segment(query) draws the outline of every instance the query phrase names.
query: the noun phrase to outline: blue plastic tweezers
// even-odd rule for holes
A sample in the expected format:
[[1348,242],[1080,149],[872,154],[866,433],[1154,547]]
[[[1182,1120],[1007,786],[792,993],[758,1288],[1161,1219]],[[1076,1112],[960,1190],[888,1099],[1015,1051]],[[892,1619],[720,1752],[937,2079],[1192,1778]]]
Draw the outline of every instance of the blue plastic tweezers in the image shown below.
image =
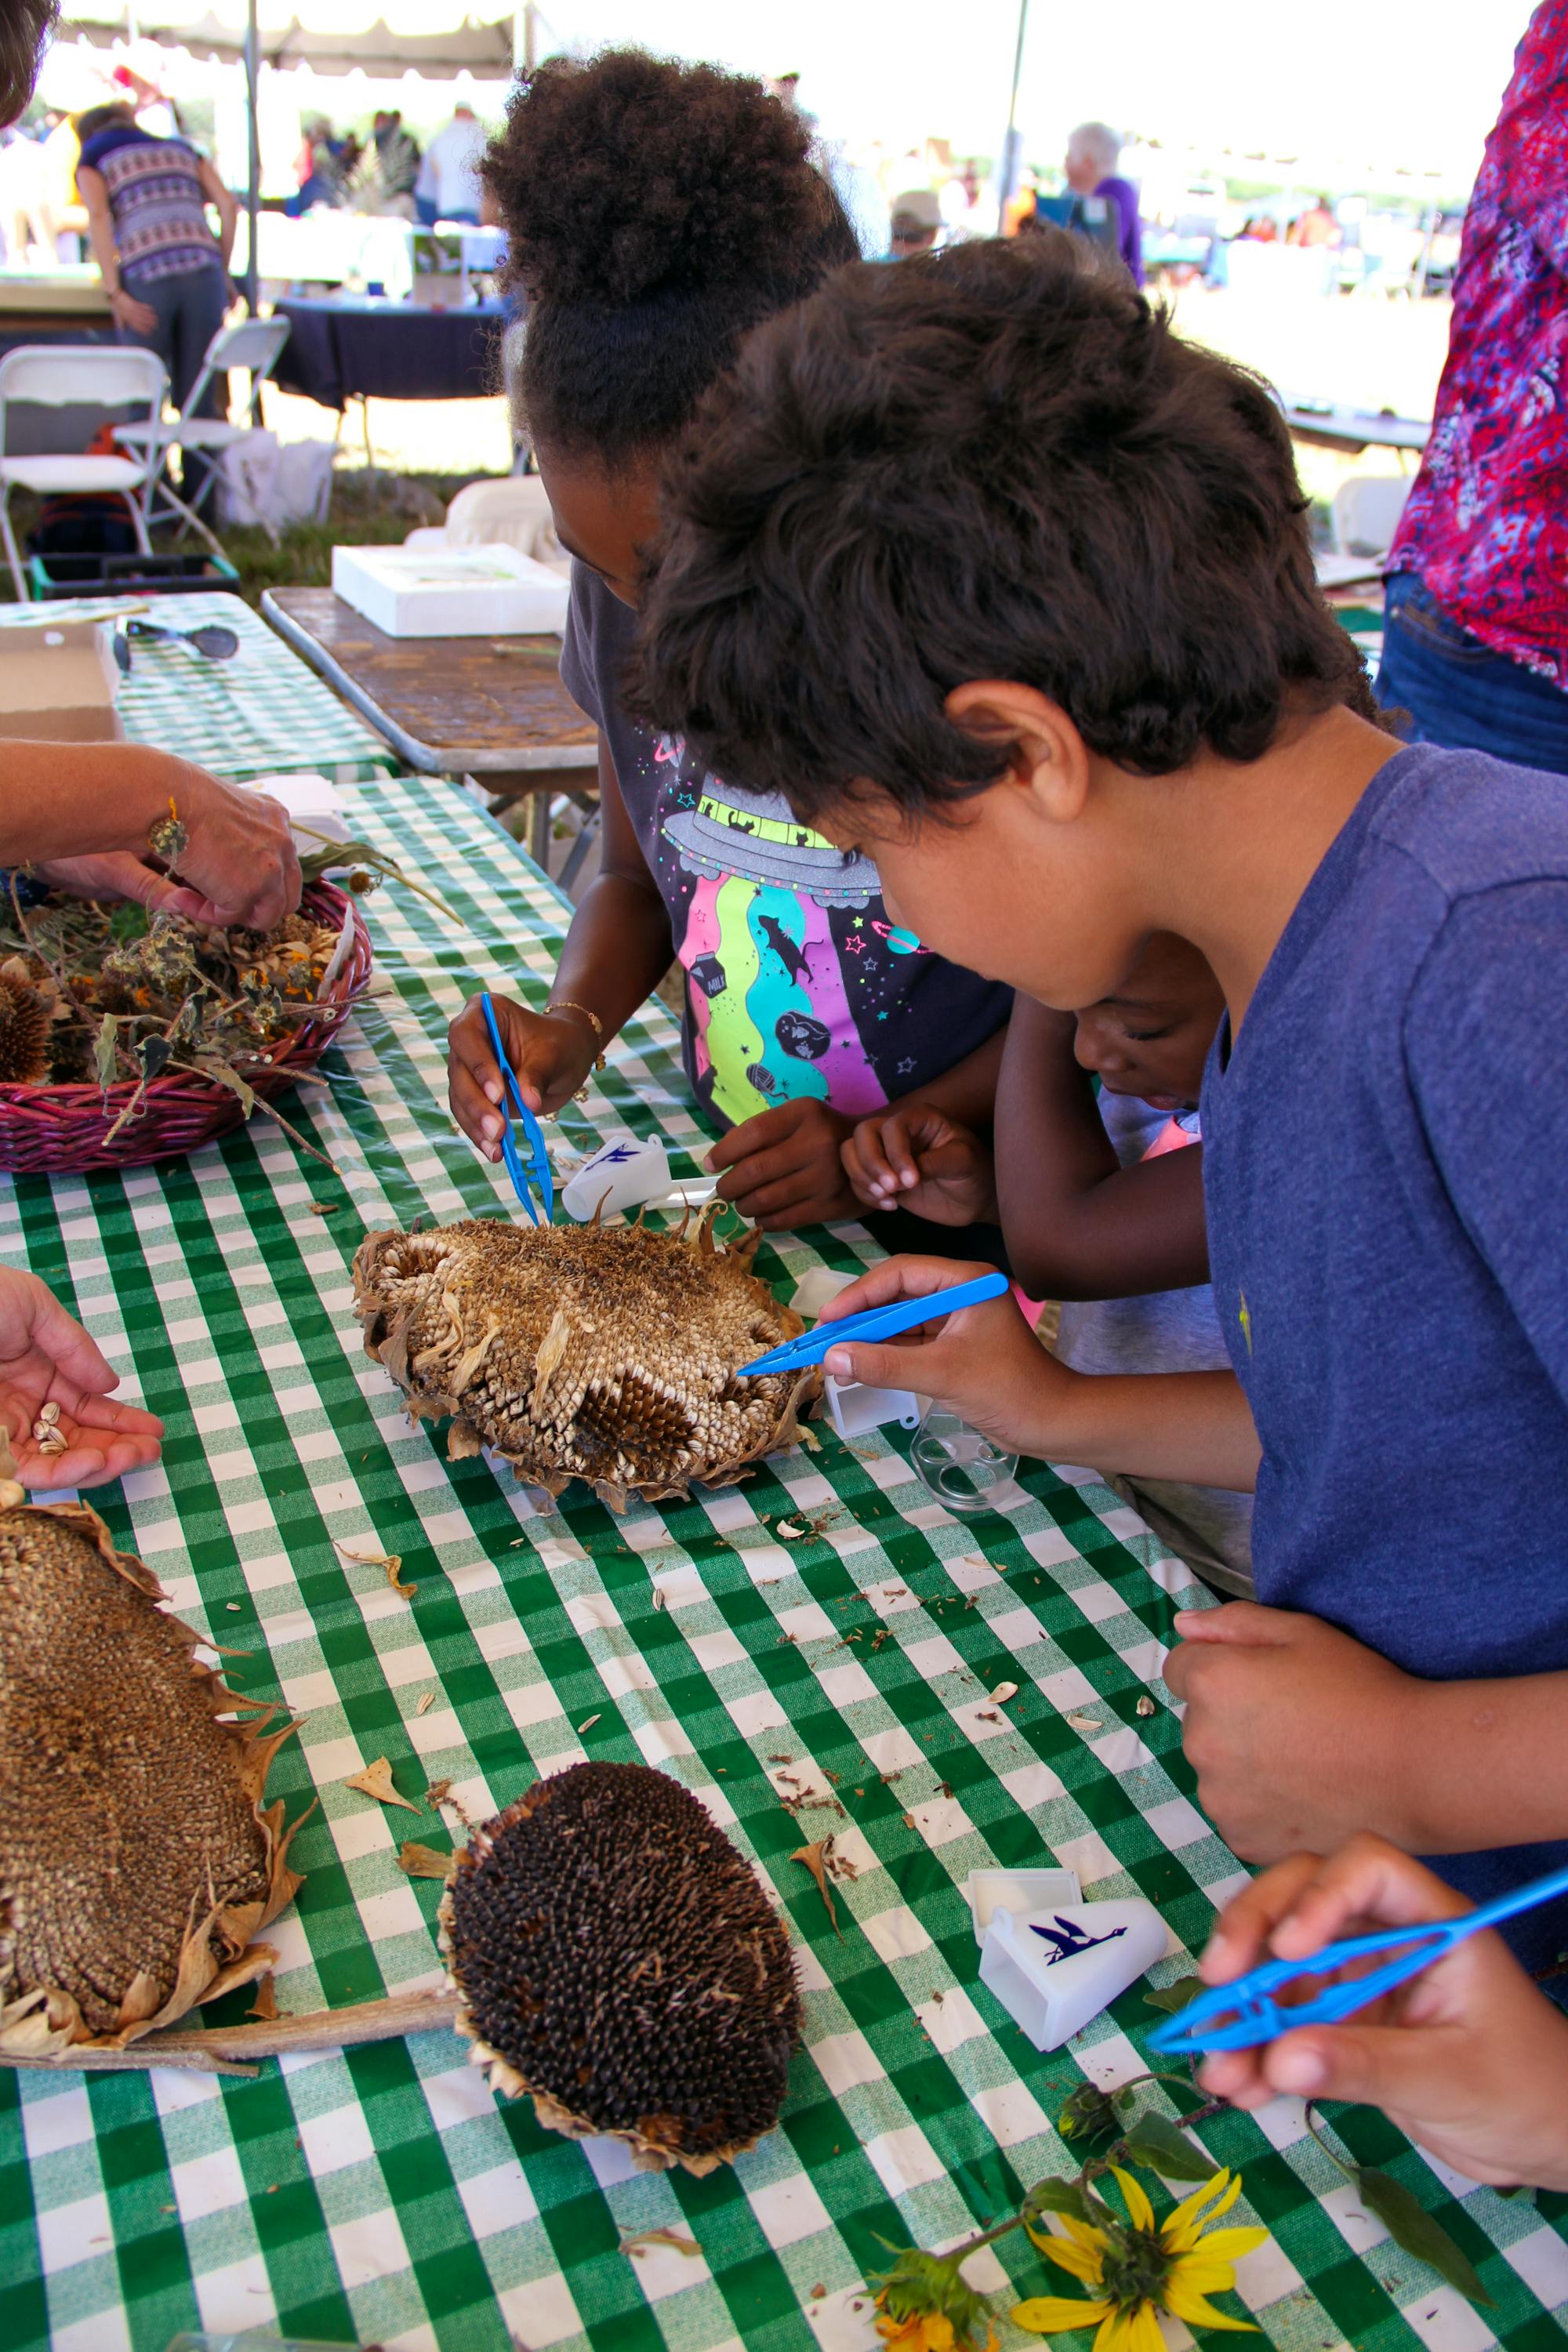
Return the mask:
[[[1188,2055],[1257,2047],[1300,2027],[1339,2022],[1435,1963],[1469,1936],[1568,1893],[1568,1868],[1545,1876],[1458,1918],[1342,1939],[1300,1960],[1276,1959],[1258,1966],[1230,1983],[1207,1990],[1149,2034],[1148,2046],[1163,2055]],[[1330,1986],[1301,2003],[1281,2005],[1274,1997],[1280,1989],[1301,1979],[1318,1977],[1384,1953],[1396,1954],[1380,1967]]]
[[[503,1047],[490,996],[487,991],[479,998],[506,1094],[521,1124],[531,1154],[525,1163],[512,1132],[510,1112],[503,1123],[501,1144],[503,1160],[520,1201],[535,1224],[551,1224],[553,1215],[553,1182],[542,1132],[536,1118],[524,1101]],[[543,1204],[542,1218],[535,1204],[530,1184],[537,1184]]]
[[830,1349],[843,1342],[859,1339],[880,1340],[967,1307],[1003,1295],[1010,1286],[1006,1275],[994,1271],[968,1282],[927,1296],[863,1311],[834,1322],[821,1325],[740,1368],[734,1377],[744,1378],[804,1368],[821,1362]]

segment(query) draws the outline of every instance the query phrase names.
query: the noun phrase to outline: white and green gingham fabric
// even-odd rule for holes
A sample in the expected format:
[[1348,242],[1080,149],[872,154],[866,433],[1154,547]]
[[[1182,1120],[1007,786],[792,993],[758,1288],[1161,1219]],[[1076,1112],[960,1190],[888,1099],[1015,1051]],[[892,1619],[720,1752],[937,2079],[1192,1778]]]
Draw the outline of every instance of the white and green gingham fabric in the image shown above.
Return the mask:
[[[449,2033],[262,2063],[257,2075],[0,2074],[0,2344],[67,2352],[161,2352],[178,2329],[247,2330],[420,2352],[860,2352],[875,2341],[865,2281],[892,2242],[952,2242],[1070,2161],[1051,2121],[1072,2085],[1138,2073],[1150,2011],[1135,1987],[1067,2052],[1039,2057],[983,1986],[963,1884],[972,1867],[1058,1858],[1096,1895],[1145,1894],[1170,1924],[1165,1978],[1182,1972],[1239,1867],[1195,1808],[1159,1664],[1186,1574],[1102,1485],[1032,1465],[988,1517],[955,1521],[913,1479],[899,1431],[772,1459],[744,1486],[617,1517],[575,1490],[552,1507],[410,1426],[352,1318],[349,1262],[365,1226],[510,1208],[505,1176],[478,1163],[445,1109],[444,1030],[476,983],[544,1001],[564,919],[552,887],[457,789],[389,778],[350,793],[356,824],[442,893],[461,925],[394,886],[370,901],[377,981],[324,1066],[331,1093],[289,1108],[341,1175],[304,1157],[265,1120],[189,1159],[124,1175],[18,1183],[0,1195],[4,1255],[52,1282],[169,1429],[163,1465],[93,1498],[162,1578],[181,1614],[233,1651],[235,1682],[305,1715],[269,1783],[293,1811],[321,1798],[294,1850],[306,1883],[276,1927],[279,2007],[293,2013],[437,1983],[436,1885],[401,1874],[399,1842],[451,1843],[423,1791],[442,1778],[475,1819],[583,1756],[654,1764],[694,1790],[759,1870],[795,1941],[806,2028],[779,2130],[708,2180],[636,2173],[618,2143],[571,2144],[491,2095]],[[1546,2352],[1568,2311],[1567,2199],[1505,2200],[1427,2163],[1373,2112],[1335,2115],[1353,2154],[1404,2180],[1471,2255],[1496,2305],[1484,2315],[1395,2247],[1286,2105],[1201,2126],[1210,2153],[1244,2171],[1246,2209],[1271,2231],[1226,2302],[1283,2352],[1470,2352],[1491,2342]],[[563,1150],[629,1130],[700,1150],[667,1019],[656,1006],[618,1041],[587,1106],[561,1123]],[[760,1269],[781,1285],[819,1261],[850,1266],[874,1245],[850,1227],[764,1244]],[[971,2266],[999,2296],[1043,2286],[1038,2260],[1016,2235]],[[794,1850],[831,1832],[852,1871],[835,1886],[841,1937]],[[343,1780],[382,1754],[416,1813],[385,1811]],[[400,1557],[412,1603],[337,1548]],[[697,2254],[622,2240],[666,2226],[696,2242]]]
[[299,658],[237,595],[208,592],[74,601],[50,605],[0,604],[0,627],[47,628],[50,619],[132,613],[151,624],[184,630],[217,623],[233,629],[241,641],[234,656],[212,661],[187,646],[145,639],[132,646],[132,670],[117,684],[116,705],[128,737],[181,753],[232,782],[281,772],[322,773],[338,782],[369,779],[397,765],[390,750]]

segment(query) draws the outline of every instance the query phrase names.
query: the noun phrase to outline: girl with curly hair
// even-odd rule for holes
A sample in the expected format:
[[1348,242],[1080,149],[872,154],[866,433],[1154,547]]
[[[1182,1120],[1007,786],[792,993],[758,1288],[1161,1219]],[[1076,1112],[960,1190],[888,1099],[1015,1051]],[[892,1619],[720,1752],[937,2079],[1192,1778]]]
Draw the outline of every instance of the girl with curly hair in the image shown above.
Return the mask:
[[[555,60],[521,83],[484,175],[510,241],[510,279],[529,305],[520,396],[563,543],[576,559],[562,670],[572,695],[599,723],[604,863],[574,917],[547,1012],[497,999],[504,1045],[531,1107],[552,1112],[582,1085],[600,1051],[678,958],[685,975],[685,1066],[700,1109],[722,1134],[710,1157],[724,1198],[768,1229],[858,1214],[839,1155],[858,1119],[894,1100],[931,1101],[966,1124],[988,1125],[1010,992],[931,954],[889,914],[875,867],[795,821],[782,793],[705,771],[681,740],[637,724],[622,698],[637,601],[657,551],[660,468],[752,326],[794,306],[858,251],[839,199],[809,157],[810,128],[753,79],[620,49],[584,65]],[[501,1087],[477,1001],[452,1025],[450,1086],[454,1117],[489,1159],[500,1159]],[[967,1237],[983,1255],[999,1246],[994,1229],[973,1228]]]

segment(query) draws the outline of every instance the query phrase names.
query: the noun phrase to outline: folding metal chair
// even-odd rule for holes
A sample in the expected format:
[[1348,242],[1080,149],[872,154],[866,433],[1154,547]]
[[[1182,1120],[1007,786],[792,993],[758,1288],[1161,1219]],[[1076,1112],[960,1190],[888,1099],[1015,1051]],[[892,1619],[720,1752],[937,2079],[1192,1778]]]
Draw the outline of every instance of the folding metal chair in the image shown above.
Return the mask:
[[[151,426],[134,423],[116,428],[115,440],[153,460],[148,521],[155,523],[168,515],[179,518],[176,540],[192,528],[220,555],[222,544],[191,503],[204,494],[216,471],[222,453],[259,423],[261,387],[269,378],[292,329],[288,319],[249,319],[221,329],[207,348],[200,373],[181,412]],[[215,377],[240,368],[250,372],[251,386],[243,423],[205,416],[198,412]],[[163,471],[163,460],[177,446],[183,463],[194,457],[204,467],[202,481],[196,487],[183,474],[183,496],[174,494]],[[278,533],[264,524],[276,545]]]
[[26,601],[26,581],[9,512],[10,493],[17,486],[42,496],[69,493],[116,492],[124,494],[140,549],[151,552],[147,524],[149,462],[145,457],[79,455],[6,455],[7,408],[13,404],[146,406],[148,425],[156,425],[167,390],[167,374],[158,354],[142,347],[94,345],[23,346],[0,358],[0,535],[18,600]]

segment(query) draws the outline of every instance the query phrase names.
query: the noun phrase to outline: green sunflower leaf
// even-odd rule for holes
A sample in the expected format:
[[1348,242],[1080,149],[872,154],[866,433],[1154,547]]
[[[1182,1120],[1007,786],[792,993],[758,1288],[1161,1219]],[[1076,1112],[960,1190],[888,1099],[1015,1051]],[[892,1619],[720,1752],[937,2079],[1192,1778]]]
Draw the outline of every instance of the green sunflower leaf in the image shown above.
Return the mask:
[[1441,2276],[1479,2306],[1494,2307],[1494,2299],[1486,2290],[1472,2263],[1448,2234],[1404,2185],[1380,2170],[1358,2168],[1353,2176],[1359,2194],[1367,2209],[1384,2224],[1395,2243],[1438,2272]]
[[1089,2210],[1082,2188],[1077,2181],[1069,2179],[1047,2179],[1036,2184],[1025,2200],[1026,2215],[1030,2219],[1048,2211],[1068,2214],[1080,2221],[1089,2221]]
[[1194,1975],[1178,1979],[1169,1985],[1146,1990],[1143,1996],[1145,2005],[1168,2012],[1173,2013],[1184,2008],[1205,1989],[1200,1979]]
[[1190,2181],[1206,2181],[1220,2168],[1167,2118],[1152,2112],[1142,2115],[1127,2134],[1125,2143],[1130,2158],[1168,2179]]

